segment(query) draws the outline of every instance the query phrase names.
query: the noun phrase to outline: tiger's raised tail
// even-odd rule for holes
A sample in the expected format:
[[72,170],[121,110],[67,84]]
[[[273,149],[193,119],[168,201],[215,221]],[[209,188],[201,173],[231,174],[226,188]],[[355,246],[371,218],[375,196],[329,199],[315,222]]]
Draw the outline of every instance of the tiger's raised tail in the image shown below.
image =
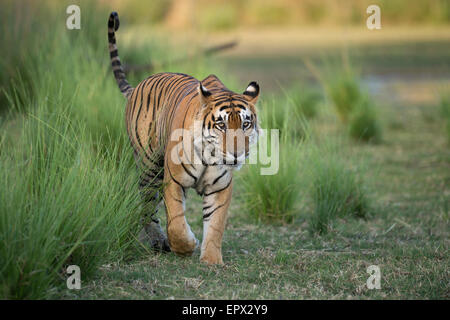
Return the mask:
[[111,61],[112,68],[116,80],[120,90],[124,96],[128,99],[131,95],[134,89],[128,82],[118,54],[118,50],[116,44],[115,31],[117,31],[119,27],[119,18],[117,12],[111,12],[108,22],[108,35],[109,49]]

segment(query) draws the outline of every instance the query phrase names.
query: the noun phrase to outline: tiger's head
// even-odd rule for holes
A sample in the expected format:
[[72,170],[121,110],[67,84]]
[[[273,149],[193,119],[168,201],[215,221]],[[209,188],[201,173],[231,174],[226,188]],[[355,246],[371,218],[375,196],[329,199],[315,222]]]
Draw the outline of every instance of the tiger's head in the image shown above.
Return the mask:
[[[202,135],[203,153],[202,157],[207,164],[219,164],[228,166],[238,169],[244,163],[250,152],[250,146],[257,142],[259,131],[257,112],[255,105],[258,99],[259,93],[259,85],[255,82],[250,83],[242,94],[238,94],[228,90],[224,87],[217,87],[213,86],[209,89],[205,86],[204,81],[199,83],[199,95],[201,100],[202,112]],[[216,78],[219,84],[222,83]]]

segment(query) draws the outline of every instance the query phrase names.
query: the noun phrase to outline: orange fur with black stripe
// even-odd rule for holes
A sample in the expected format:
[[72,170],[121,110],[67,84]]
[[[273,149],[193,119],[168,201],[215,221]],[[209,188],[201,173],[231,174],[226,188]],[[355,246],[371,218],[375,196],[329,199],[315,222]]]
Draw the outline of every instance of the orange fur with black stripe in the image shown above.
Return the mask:
[[232,172],[243,164],[249,153],[249,147],[257,141],[259,129],[255,105],[259,94],[259,85],[255,82],[251,82],[243,94],[238,94],[228,90],[216,76],[211,75],[201,81],[182,73],[161,73],[150,76],[133,89],[127,81],[118,56],[114,31],[118,29],[119,22],[117,13],[112,12],[108,22],[109,48],[114,75],[121,91],[127,99],[126,112],[126,124],[129,137],[135,152],[136,161],[141,171],[141,185],[144,201],[158,201],[158,197],[146,191],[149,186],[156,188],[162,185],[167,217],[167,239],[161,229],[153,211],[149,213],[151,220],[144,227],[153,247],[189,256],[199,244],[192,232],[184,214],[186,189],[193,188],[203,197],[203,218],[204,224],[200,260],[210,264],[222,264],[221,244],[232,193]]

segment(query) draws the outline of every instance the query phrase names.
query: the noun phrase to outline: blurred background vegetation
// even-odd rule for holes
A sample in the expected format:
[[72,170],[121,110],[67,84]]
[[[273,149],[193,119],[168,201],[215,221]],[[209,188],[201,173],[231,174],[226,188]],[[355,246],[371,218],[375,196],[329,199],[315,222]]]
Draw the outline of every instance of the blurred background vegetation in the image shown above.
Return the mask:
[[362,14],[370,4],[376,4],[380,7],[383,14],[383,22],[386,26],[410,24],[427,24],[436,25],[449,23],[450,15],[449,1],[441,0],[422,1],[418,0],[382,0],[378,1],[362,0],[337,1],[333,0],[316,1],[312,0],[250,0],[244,1],[230,0],[155,0],[148,3],[136,0],[126,1],[112,0],[114,1],[101,1],[117,8],[130,20],[135,23],[152,25],[157,24],[167,25],[174,28],[204,30],[227,30],[252,27],[265,28],[296,26],[324,25],[333,26],[355,26],[364,24],[366,17]]
[[[66,292],[64,266],[72,263],[81,265],[85,281],[93,280],[105,266],[124,264],[134,271],[134,261],[148,257],[149,251],[136,241],[142,209],[136,186],[135,169],[123,119],[124,102],[111,73],[107,42],[107,20],[111,10],[119,11],[121,26],[116,35],[120,54],[132,86],[153,73],[167,71],[188,73],[200,79],[214,73],[232,90],[241,93],[252,79],[260,83],[259,115],[263,128],[280,130],[280,170],[273,176],[260,175],[261,164],[246,166],[237,173],[228,229],[225,235],[226,258],[242,272],[224,270],[220,279],[229,286],[208,289],[212,298],[236,298],[233,286],[245,289],[261,278],[261,290],[242,291],[237,298],[296,298],[319,272],[319,288],[304,293],[303,297],[346,297],[349,291],[355,296],[384,297],[379,293],[351,289],[361,277],[352,275],[336,285],[334,260],[318,255],[321,264],[305,267],[304,250],[332,251],[339,247],[355,251],[339,264],[349,273],[366,258],[364,251],[373,250],[372,259],[388,259],[382,275],[398,286],[385,289],[389,297],[443,297],[448,294],[445,260],[448,236],[450,116],[450,47],[449,2],[440,0],[317,1],[309,0],[238,0],[60,1],[4,0],[0,5],[0,182],[0,298],[103,297],[103,289],[92,285],[78,295]],[[119,277],[103,285],[120,282],[108,297],[205,297],[201,292],[186,291],[187,285],[176,282],[189,273],[215,279],[215,273],[203,270],[194,259],[188,262],[157,255],[158,272],[138,273],[157,284],[158,293],[132,285],[116,270],[105,277]],[[190,192],[187,213],[195,234],[201,234],[201,198]],[[81,30],[66,30],[66,7],[77,3],[81,9]],[[369,31],[366,26],[368,4],[378,4],[381,9],[381,30]],[[208,49],[231,42],[233,47],[208,55]],[[409,273],[397,273],[406,255]],[[417,264],[431,272],[428,278],[415,271]],[[287,283],[275,296],[272,289],[282,281]],[[244,243],[237,234],[250,235]],[[273,244],[280,250],[271,253]]]

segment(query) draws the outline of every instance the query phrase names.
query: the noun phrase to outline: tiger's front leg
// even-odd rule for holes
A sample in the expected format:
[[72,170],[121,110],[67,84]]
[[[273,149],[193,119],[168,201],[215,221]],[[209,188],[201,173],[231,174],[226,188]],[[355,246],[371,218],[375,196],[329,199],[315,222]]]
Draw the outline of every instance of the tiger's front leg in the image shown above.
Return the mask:
[[191,255],[194,251],[198,244],[198,241],[192,231],[186,220],[184,211],[185,195],[182,187],[172,180],[168,180],[164,190],[164,202],[166,207],[167,223],[167,231],[170,249],[178,255],[187,256]]
[[208,264],[223,264],[222,254],[221,250],[223,233],[225,228],[228,210],[231,201],[232,189],[232,181],[231,180],[227,186],[221,190],[206,192],[203,201],[203,238],[201,248],[201,253],[200,260]]

